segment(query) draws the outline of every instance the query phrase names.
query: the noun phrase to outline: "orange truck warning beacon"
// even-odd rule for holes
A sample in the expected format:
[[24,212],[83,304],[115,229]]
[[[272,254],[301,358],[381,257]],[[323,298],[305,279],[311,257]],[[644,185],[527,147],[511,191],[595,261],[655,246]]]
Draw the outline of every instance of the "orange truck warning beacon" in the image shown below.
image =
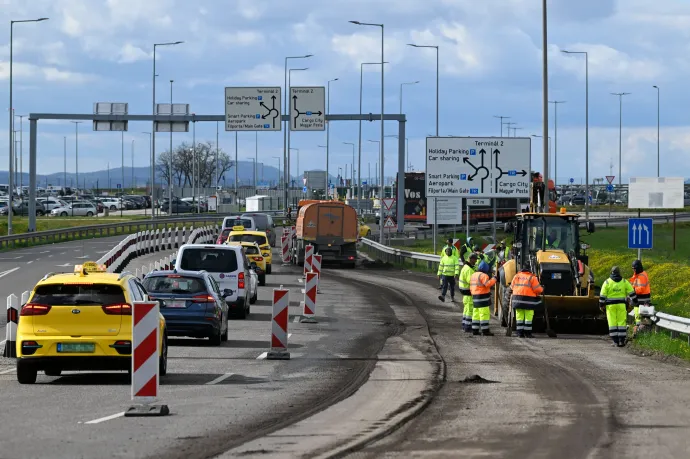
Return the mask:
[[299,208],[296,224],[296,236],[293,246],[293,261],[303,266],[305,247],[310,244],[314,247],[314,253],[322,255],[324,262],[338,262],[342,267],[354,268],[356,260],[356,245],[358,237],[358,221],[355,209],[348,205],[335,201],[320,201],[307,203]]

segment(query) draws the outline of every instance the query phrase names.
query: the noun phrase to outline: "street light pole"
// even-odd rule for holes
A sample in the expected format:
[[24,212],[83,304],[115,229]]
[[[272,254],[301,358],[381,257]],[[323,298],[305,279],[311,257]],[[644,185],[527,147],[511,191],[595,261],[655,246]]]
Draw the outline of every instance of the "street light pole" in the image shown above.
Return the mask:
[[589,112],[588,107],[589,94],[588,73],[588,52],[562,50],[563,53],[570,54],[581,54],[585,56],[585,78],[586,82],[585,86],[586,106],[585,112],[586,118],[586,130],[585,128],[586,146],[585,171],[585,215],[586,221],[589,221],[589,141],[588,130],[589,126],[588,119]]
[[67,188],[67,170],[66,172],[67,166],[67,136],[64,136],[63,141],[63,153],[64,157],[63,174],[63,187]]
[[557,101],[548,101],[554,104],[554,180],[554,187],[558,186],[557,185],[557,144],[558,146],[557,139],[557,108],[558,104],[565,103],[567,101],[561,101],[555,100]]
[[[152,158],[152,146],[151,141],[152,133],[150,132],[141,132],[141,133],[149,135],[149,148],[150,146],[149,158]],[[152,219],[154,216],[154,212],[155,204],[153,200],[151,200],[151,213]],[[153,196],[153,188],[154,184],[152,183],[150,184],[151,188],[151,196]],[[151,168],[154,169],[155,165],[151,164]],[[145,208],[145,216],[146,214],[146,206]]]
[[619,174],[619,188],[622,184],[622,104],[623,96],[631,94],[632,93],[623,92],[621,93],[611,93],[611,95],[619,96]]
[[[330,122],[327,121],[326,130],[326,175],[327,187],[328,189],[329,175],[329,164],[330,142]],[[327,115],[330,114],[330,83],[334,81],[338,81],[340,79],[338,78],[327,81],[327,104],[326,111]]]
[[656,85],[652,86],[657,89],[657,177],[660,177],[660,88]]
[[414,85],[419,83],[421,81],[416,81],[412,82],[402,83],[400,84],[399,109],[399,113],[402,114],[403,112],[403,86],[408,85]]
[[[381,181],[381,185],[380,189],[381,199],[383,198],[384,184],[383,186],[384,174],[383,159],[385,130],[384,125],[384,114],[385,110],[384,103],[385,88],[384,79],[384,66],[382,63],[381,70],[381,126],[380,141]],[[349,21],[352,23],[357,25],[381,27],[381,63],[385,62],[384,53],[384,24],[363,23],[358,21]],[[380,242],[383,243],[383,238],[384,234],[383,225],[380,225]]]
[[[121,131],[121,179],[122,177],[121,190],[122,195],[121,199],[124,201],[125,180],[124,163],[124,131]],[[121,207],[121,217],[123,216],[122,211],[123,213],[122,206]]]
[[548,89],[548,25],[547,0],[542,0],[542,63],[543,69],[542,80],[543,91],[542,98],[543,126],[542,124],[543,136],[543,159],[542,163],[543,175],[543,181],[545,189],[545,194],[548,201],[549,191],[548,186],[549,172],[548,133],[549,127],[548,118],[549,114],[548,97],[549,94]]
[[44,17],[43,18],[24,20],[10,20],[10,27],[9,64],[9,151],[9,187],[8,210],[8,235],[12,234],[13,227],[12,222],[12,208],[13,196],[15,184],[13,183],[14,161],[14,151],[15,149],[13,140],[14,120],[13,95],[13,26],[18,23],[41,22],[49,19]]
[[296,175],[299,179],[299,149],[297,148],[290,148],[290,150],[298,152],[297,153],[297,171]]
[[[152,115],[156,116],[156,48],[159,46],[172,46],[184,43],[183,41],[175,41],[177,42],[154,43],[153,48],[153,57],[152,86]],[[155,144],[156,122],[152,120],[151,149],[151,168],[150,175],[151,187],[152,219],[154,216],[153,210],[155,179]],[[172,206],[172,191],[171,187],[172,183],[172,128],[171,126],[170,141],[170,150],[171,162],[169,174],[169,215],[171,214]],[[172,79],[171,81],[171,111],[172,109]]]
[[77,191],[79,187],[78,162],[78,124],[82,123],[82,121],[70,121],[75,124],[75,160],[76,180],[75,178],[76,186]]
[[[283,113],[288,115],[288,119],[285,125],[284,136],[284,143],[283,160],[286,165],[288,164],[288,158],[289,154],[288,145],[288,133],[290,126],[290,109],[289,98],[288,75],[288,60],[295,59],[304,59],[314,56],[311,54],[300,56],[291,56],[285,57],[284,76],[284,108]],[[288,203],[288,191],[286,187],[284,194],[284,207],[287,211]],[[280,177],[278,180],[278,185],[280,182]]]
[[500,136],[503,137],[503,126],[504,124],[503,119],[508,119],[511,117],[505,116],[494,116],[494,118],[499,118],[501,122],[500,132]]
[[[271,157],[278,160],[278,174],[277,182],[277,187],[279,190],[279,186],[281,174],[281,161],[280,157],[276,156]],[[287,207],[285,210],[287,211]]]
[[[354,195],[355,191],[354,186],[354,167],[355,159],[354,161],[355,155],[355,144],[351,142],[343,142],[343,144],[347,144],[352,146],[352,161],[351,174],[352,180],[350,186],[352,199],[354,200],[355,196]],[[359,210],[359,194],[357,197],[357,206]]]
[[[173,133],[172,124],[171,122],[170,131],[169,159],[168,174],[169,175],[168,182],[168,205],[169,203],[168,212],[168,217],[172,216],[173,202],[173,196],[172,192],[173,184]],[[173,98],[173,86],[174,80],[170,79],[170,102],[171,110],[172,112]],[[153,138],[155,139],[155,130],[154,128]],[[155,140],[154,143],[155,146]],[[155,150],[154,153],[155,156]]]

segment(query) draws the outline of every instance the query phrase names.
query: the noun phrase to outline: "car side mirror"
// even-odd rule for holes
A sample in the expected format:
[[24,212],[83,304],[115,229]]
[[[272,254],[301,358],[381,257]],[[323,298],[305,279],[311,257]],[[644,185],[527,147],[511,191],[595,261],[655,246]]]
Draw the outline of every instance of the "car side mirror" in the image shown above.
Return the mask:
[[586,229],[589,234],[590,232],[590,234],[595,232],[595,225],[593,221],[589,221],[588,223],[587,221]]

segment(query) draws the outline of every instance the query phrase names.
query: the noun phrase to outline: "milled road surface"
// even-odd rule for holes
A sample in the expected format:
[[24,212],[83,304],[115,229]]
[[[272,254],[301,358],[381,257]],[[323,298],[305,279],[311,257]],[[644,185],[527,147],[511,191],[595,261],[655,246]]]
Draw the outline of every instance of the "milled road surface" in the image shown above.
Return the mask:
[[[492,322],[495,337],[475,337],[464,334],[460,328],[460,306],[437,301],[434,278],[414,273],[372,269],[365,272],[341,272],[336,275],[399,290],[417,304],[424,314],[447,370],[446,381],[423,412],[394,433],[352,454],[356,458],[416,457],[455,458],[493,457],[504,458],[671,458],[688,457],[690,420],[690,390],[687,364],[678,366],[635,355],[624,349],[612,348],[607,337],[593,336],[561,335],[555,340],[539,334],[534,340],[505,337],[503,328]],[[481,377],[480,382],[462,382],[473,375]]]
[[[5,395],[0,415],[0,458],[101,458],[126,457],[209,458],[297,421],[349,396],[366,380],[387,337],[397,331],[393,315],[386,302],[381,302],[375,288],[357,288],[328,279],[323,279],[317,307],[318,324],[299,324],[301,287],[297,268],[274,265],[274,274],[267,276],[267,286],[259,288],[259,302],[251,307],[251,315],[245,320],[231,320],[229,341],[218,348],[209,346],[206,340],[170,338],[169,374],[162,379],[160,402],[170,405],[171,416],[157,418],[124,418],[120,414],[131,405],[129,380],[125,373],[70,373],[58,378],[40,375],[36,385],[19,385],[11,359],[0,360],[0,390]],[[272,288],[283,285],[292,291],[289,326],[291,361],[270,361],[264,358],[270,342]],[[27,440],[28,431],[42,433]]]

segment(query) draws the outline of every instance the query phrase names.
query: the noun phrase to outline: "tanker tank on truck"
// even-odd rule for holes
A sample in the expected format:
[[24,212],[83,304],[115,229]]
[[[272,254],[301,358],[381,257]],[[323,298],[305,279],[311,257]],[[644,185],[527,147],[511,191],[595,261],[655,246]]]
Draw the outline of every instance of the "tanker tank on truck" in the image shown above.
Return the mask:
[[293,261],[302,267],[304,262],[305,247],[310,244],[314,247],[314,254],[322,255],[322,262],[327,263],[338,262],[342,267],[354,268],[356,261],[356,245],[358,237],[358,222],[355,209],[348,205],[335,201],[321,201],[307,204],[300,207],[297,217],[296,226],[296,235],[293,246]]

